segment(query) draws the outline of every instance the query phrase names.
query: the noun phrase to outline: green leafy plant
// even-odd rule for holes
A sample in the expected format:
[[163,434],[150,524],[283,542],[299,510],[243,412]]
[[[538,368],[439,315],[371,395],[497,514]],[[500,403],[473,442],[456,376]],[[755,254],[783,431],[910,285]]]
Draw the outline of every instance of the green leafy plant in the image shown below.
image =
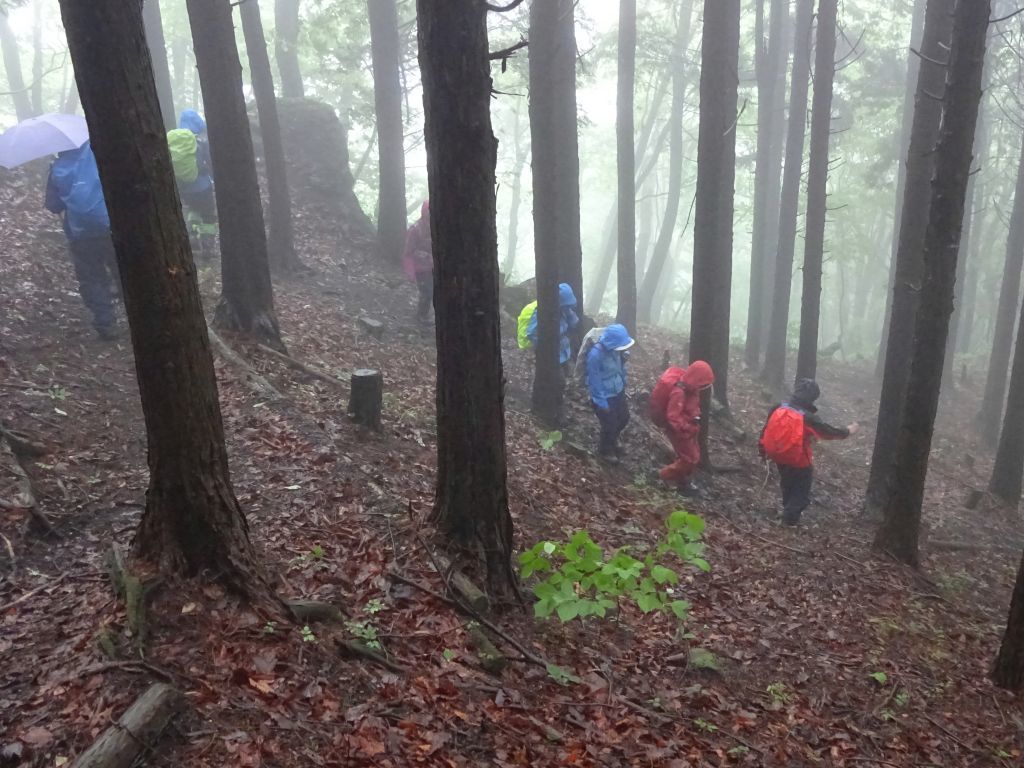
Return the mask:
[[263,628],[263,633],[270,635],[274,634],[276,631],[277,625],[275,621],[267,621]]
[[558,665],[549,662],[546,666],[547,673],[554,681],[564,686],[573,683],[582,683],[581,679]]
[[877,671],[870,674],[869,676],[874,680],[881,685],[886,684],[888,680],[888,676],[885,672],[881,671]]
[[765,690],[771,698],[773,703],[778,707],[787,703],[792,699],[792,695],[788,692],[784,683],[780,682],[776,682],[768,685]]
[[535,616],[545,618],[555,614],[563,622],[589,616],[603,617],[623,598],[633,601],[643,613],[672,612],[679,620],[686,620],[690,606],[688,601],[675,598],[673,586],[679,583],[679,574],[665,563],[667,555],[673,554],[683,563],[707,572],[711,566],[703,559],[704,545],[702,540],[705,524],[701,518],[678,509],[668,517],[665,536],[653,549],[639,558],[632,555],[629,547],[620,548],[609,556],[591,538],[587,530],[578,531],[564,543],[542,541],[520,555],[521,575],[524,579],[536,574],[540,578],[532,588],[537,601],[534,606]]
[[546,451],[552,450],[563,438],[563,433],[558,430],[541,433],[539,440],[540,446]]
[[367,614],[374,615],[381,612],[384,608],[384,604],[382,600],[378,598],[374,598],[367,601],[366,605],[364,606],[364,610]]
[[315,544],[305,556],[309,561],[319,561],[324,559],[325,552],[321,545]]
[[718,730],[718,727],[712,723],[701,718],[694,719],[694,726],[698,729],[707,733],[712,733]]
[[366,647],[377,650],[381,649],[381,644],[378,638],[377,628],[367,621],[359,621],[351,620],[344,623],[346,628],[354,637],[363,641]]
[[316,636],[308,625],[304,625],[301,630],[302,640],[307,643],[315,643],[317,640]]
[[453,661],[456,655],[455,651],[449,648],[445,648],[442,653],[443,658],[448,662]]

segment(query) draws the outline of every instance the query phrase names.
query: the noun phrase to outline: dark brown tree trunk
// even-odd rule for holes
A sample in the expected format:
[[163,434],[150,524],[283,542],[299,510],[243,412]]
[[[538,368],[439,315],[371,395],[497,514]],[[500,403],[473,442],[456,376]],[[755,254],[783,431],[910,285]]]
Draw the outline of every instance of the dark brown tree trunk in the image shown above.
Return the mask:
[[[1015,509],[1020,502],[1022,489],[1022,475],[1024,475],[1024,319],[1019,323],[1005,412],[989,488],[990,492]],[[1022,304],[1020,317],[1024,318],[1024,305]]]
[[168,131],[176,127],[177,121],[165,37],[159,0],[143,0],[143,16],[146,39],[149,46],[164,127]]
[[753,369],[759,366],[766,333],[766,306],[770,299],[771,252],[775,242],[769,234],[777,225],[779,213],[779,180],[781,169],[781,134],[777,132],[780,127],[776,112],[783,107],[776,93],[785,88],[785,69],[787,49],[784,20],[790,11],[786,0],[771,0],[767,36],[764,27],[764,0],[756,0],[755,63],[757,90],[757,142],[755,168],[751,253],[751,268],[746,333],[745,360],[748,367]]
[[576,52],[573,0],[552,0],[531,5],[530,17],[529,102],[533,164],[535,253],[538,309],[538,338],[532,404],[533,412],[544,421],[553,424],[558,421],[563,393],[558,351],[559,322],[558,283],[567,281],[572,287],[579,305],[583,307],[580,231],[579,182],[575,71]]
[[816,377],[819,335],[822,277],[827,209],[827,187],[831,122],[831,112],[835,67],[837,0],[820,0],[818,10],[808,178],[804,260],[802,269],[803,279],[799,341],[796,377],[812,379]]
[[987,31],[991,7],[991,0],[974,0],[956,3],[940,135],[936,150],[930,209],[927,215],[928,227],[923,241],[924,273],[910,356],[910,373],[905,392],[905,400],[882,518],[874,543],[900,561],[914,566],[918,564],[918,542],[925,481],[939,396],[945,345],[952,308],[958,249],[980,100]]
[[378,210],[378,237],[382,255],[396,265],[400,259],[405,242],[406,222],[404,130],[402,115],[402,92],[400,78],[400,49],[396,0],[367,0],[371,39],[379,165]]
[[434,263],[437,357],[437,421],[438,471],[434,521],[445,534],[478,549],[485,565],[489,592],[506,598],[517,591],[511,561],[513,525],[508,507],[499,312],[496,215],[494,191],[497,148],[490,121],[491,84],[485,3],[478,0],[418,0],[419,57],[424,89],[425,126]]
[[999,651],[992,670],[992,679],[997,686],[1015,692],[1024,691],[1024,556],[1022,556],[1012,596],[1006,628]]
[[18,40],[9,26],[7,14],[0,8],[0,46],[7,78],[8,90],[12,99],[17,119],[20,122],[33,116],[33,110],[30,96],[23,77]]
[[275,0],[275,33],[276,43],[275,56],[281,80],[282,96],[286,98],[301,98],[305,97],[303,80],[298,56],[299,12],[300,0]]
[[116,248],[147,433],[150,478],[146,507],[134,543],[134,554],[174,574],[195,575],[203,572],[219,574],[234,588],[270,604],[270,589],[263,577],[248,536],[247,525],[231,486],[214,370],[197,282],[176,189],[143,28],[140,4],[111,0],[60,0],[63,20],[89,123],[91,139],[101,173]]
[[270,261],[280,273],[303,267],[295,251],[291,198],[287,177],[287,170],[272,71],[266,43],[258,0],[245,0],[239,6],[253,89],[257,106],[267,178],[269,231],[267,248]]
[[999,426],[1005,402],[1008,371],[1013,343],[1014,328],[1020,296],[1021,277],[1024,264],[1024,147],[1022,147],[1015,190],[998,304],[996,309],[994,330],[983,401],[979,418],[979,428],[982,439],[991,446],[995,446],[999,435]]
[[910,148],[911,130],[914,119],[914,109],[920,70],[920,59],[914,51],[922,51],[922,47],[927,0],[914,0],[901,121],[898,127],[897,183],[894,201],[893,230],[882,335],[876,362],[876,377],[881,380],[884,374],[892,304],[892,290],[895,282],[899,248],[901,219],[904,205],[908,153]]
[[282,346],[273,300],[261,198],[250,127],[242,90],[242,71],[235,41],[230,0],[186,0],[208,124],[214,173],[221,246],[222,295],[214,318],[220,327],[256,336],[278,347]]
[[765,360],[762,378],[771,389],[778,391],[783,389],[785,375],[793,264],[796,239],[808,99],[812,24],[814,5],[813,0],[797,0],[794,36],[794,48],[784,169],[780,200],[778,249],[776,254],[769,327],[765,348]]
[[[727,406],[730,300],[732,258],[740,12],[740,0],[705,0],[703,36],[701,52],[700,102],[693,268],[693,294],[691,314],[690,360],[706,360],[716,373],[714,392],[720,402]],[[703,420],[702,430],[706,438],[707,420]]]
[[31,88],[32,110],[37,115],[44,113],[43,102],[43,81],[44,77],[42,35],[42,0],[33,0],[33,56],[32,67],[33,79]]
[[617,176],[618,188],[617,219],[618,241],[617,274],[617,321],[627,327],[631,333],[636,333],[637,311],[635,179],[636,173],[634,99],[637,33],[636,28],[636,0],[620,0],[619,10],[617,104]]
[[929,191],[936,161],[935,148],[939,135],[942,105],[937,97],[943,92],[946,70],[942,63],[948,60],[954,0],[928,0],[922,44],[924,58],[920,64],[905,178],[903,207],[899,228],[899,242],[889,324],[886,358],[871,465],[864,506],[865,512],[875,516],[888,491],[889,474],[894,464],[899,421],[905,400],[916,314],[919,301],[924,264],[922,255],[930,208]]

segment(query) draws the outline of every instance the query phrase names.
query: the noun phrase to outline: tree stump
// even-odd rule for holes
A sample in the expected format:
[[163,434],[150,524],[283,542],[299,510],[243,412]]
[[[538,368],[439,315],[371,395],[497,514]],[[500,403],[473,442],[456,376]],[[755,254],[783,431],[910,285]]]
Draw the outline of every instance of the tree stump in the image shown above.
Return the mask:
[[374,338],[379,340],[383,337],[385,326],[381,321],[362,316],[358,319],[358,323],[365,332]]
[[383,377],[381,372],[373,369],[356,369],[351,376],[351,391],[348,412],[355,422],[372,429],[380,431],[381,426],[381,417],[383,393]]

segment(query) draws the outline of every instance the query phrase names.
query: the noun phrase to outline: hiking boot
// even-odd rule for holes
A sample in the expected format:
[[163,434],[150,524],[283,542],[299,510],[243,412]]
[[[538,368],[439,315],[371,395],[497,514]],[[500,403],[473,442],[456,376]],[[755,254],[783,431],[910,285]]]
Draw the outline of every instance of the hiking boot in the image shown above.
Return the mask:
[[684,496],[691,498],[704,498],[704,493],[700,487],[691,482],[678,485],[678,491]]
[[99,338],[103,341],[111,342],[119,339],[121,335],[119,329],[115,326],[102,326],[96,328],[96,332]]
[[786,527],[798,527],[800,523],[800,519],[799,516],[785,515],[785,513],[782,517],[782,525]]

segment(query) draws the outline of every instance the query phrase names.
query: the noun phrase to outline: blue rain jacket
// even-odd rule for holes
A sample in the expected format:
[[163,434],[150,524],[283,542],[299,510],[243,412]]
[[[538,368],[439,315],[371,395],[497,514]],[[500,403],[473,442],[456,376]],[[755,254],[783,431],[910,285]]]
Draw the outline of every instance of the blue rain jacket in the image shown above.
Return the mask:
[[617,349],[631,345],[633,341],[622,324],[612,324],[607,327],[597,343],[591,347],[586,359],[587,384],[593,404],[601,409],[608,409],[608,399],[624,392],[627,378],[625,353]]
[[[570,285],[562,282],[559,286],[559,300],[561,315],[560,319],[559,360],[560,364],[564,364],[571,359],[571,345],[567,334],[578,325],[579,319],[574,309],[578,302]],[[535,309],[528,324],[526,334],[532,345],[536,348],[537,340],[537,313]]]
[[44,206],[54,214],[63,214],[64,231],[70,241],[109,235],[110,223],[95,157],[88,141],[82,147],[60,153],[51,167],[47,182]]
[[196,156],[198,171],[197,178],[192,182],[179,185],[181,192],[187,194],[198,194],[206,192],[213,186],[212,169],[212,164],[208,142],[205,137],[207,127],[204,119],[197,111],[190,109],[183,111],[179,118],[179,128],[191,130],[198,138]]

